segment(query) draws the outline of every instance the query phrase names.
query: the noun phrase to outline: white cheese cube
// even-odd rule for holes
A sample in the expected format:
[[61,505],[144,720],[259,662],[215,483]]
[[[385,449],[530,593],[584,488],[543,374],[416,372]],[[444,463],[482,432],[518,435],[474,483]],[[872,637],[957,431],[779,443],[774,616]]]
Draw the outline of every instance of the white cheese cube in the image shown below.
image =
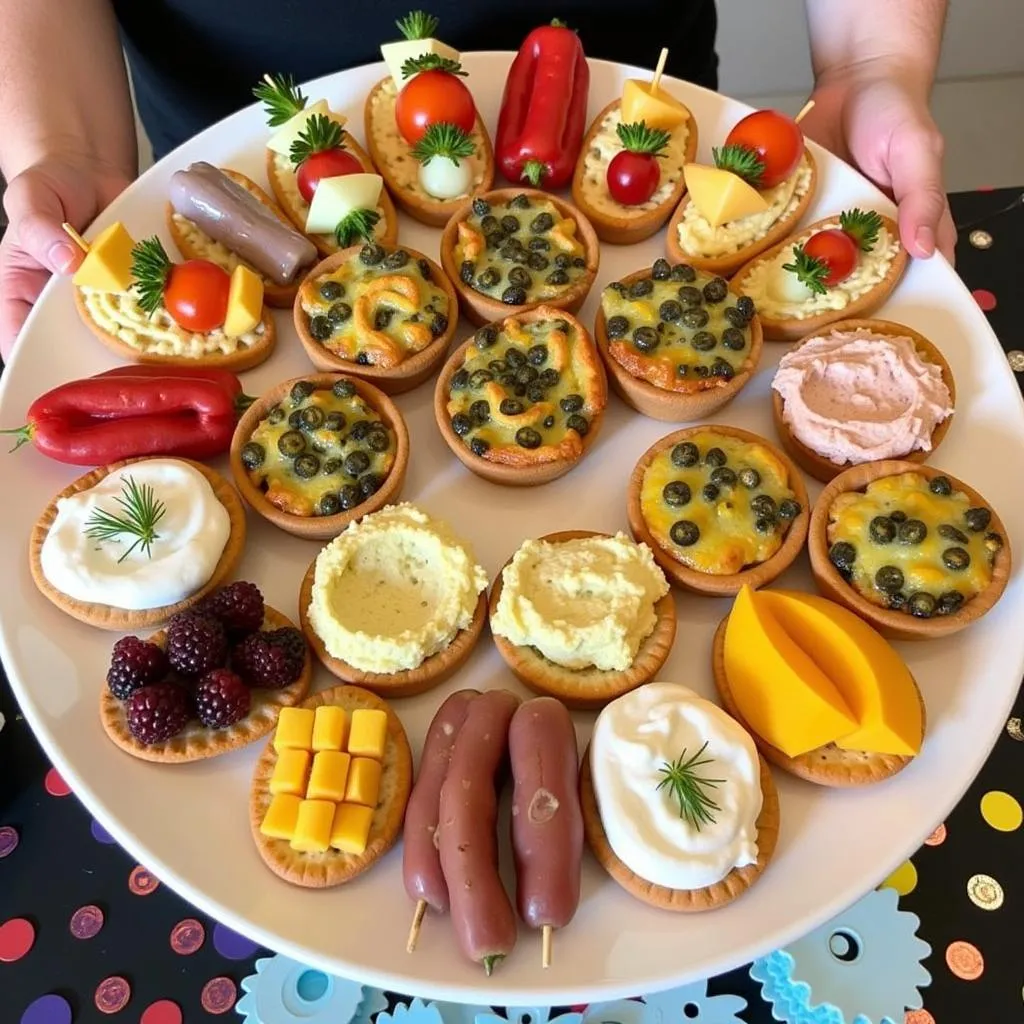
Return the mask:
[[460,61],[460,52],[434,38],[407,40],[383,44],[381,48],[382,56],[390,74],[399,90],[409,80],[402,77],[402,66],[408,59],[414,59],[430,54],[456,61]]
[[376,210],[384,182],[379,175],[360,173],[322,179],[316,188],[307,218],[305,229],[307,234],[329,234],[334,232],[339,222],[355,209]]
[[310,118],[317,114],[325,115],[343,127],[346,121],[345,116],[331,111],[326,100],[321,99],[308,106],[277,128],[266,144],[268,148],[279,154],[286,156],[290,155],[291,147],[301,133],[306,130],[306,126]]

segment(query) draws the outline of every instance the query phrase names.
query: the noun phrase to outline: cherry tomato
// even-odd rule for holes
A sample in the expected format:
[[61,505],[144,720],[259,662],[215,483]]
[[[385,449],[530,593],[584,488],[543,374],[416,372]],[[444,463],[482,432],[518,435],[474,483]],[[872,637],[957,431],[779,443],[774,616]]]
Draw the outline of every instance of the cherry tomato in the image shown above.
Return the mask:
[[758,188],[769,189],[785,180],[795,171],[804,151],[804,138],[801,130],[794,120],[786,115],[774,110],[759,110],[741,119],[728,134],[725,144],[741,146],[756,152],[765,166]]
[[363,173],[365,169],[355,156],[343,149],[331,149],[313,154],[300,164],[296,173],[296,180],[299,191],[307,203],[311,202],[320,181],[326,178],[342,176],[354,173]]
[[404,85],[397,97],[395,112],[398,130],[409,145],[415,145],[422,137],[429,126],[435,123],[453,123],[468,133],[474,129],[476,118],[476,110],[471,93],[459,77],[444,71],[435,69],[421,72]]
[[185,329],[199,333],[206,333],[223,325],[226,317],[230,284],[230,275],[218,265],[204,259],[194,259],[174,266],[170,271],[164,292],[164,306],[178,325]]
[[821,263],[827,268],[827,274],[820,282],[827,287],[832,287],[850,276],[857,264],[860,249],[854,239],[843,231],[836,228],[816,232],[803,246],[805,254]]
[[610,162],[607,171],[607,183],[610,194],[618,202],[628,206],[639,205],[648,201],[657,189],[660,179],[660,170],[656,156],[622,150]]

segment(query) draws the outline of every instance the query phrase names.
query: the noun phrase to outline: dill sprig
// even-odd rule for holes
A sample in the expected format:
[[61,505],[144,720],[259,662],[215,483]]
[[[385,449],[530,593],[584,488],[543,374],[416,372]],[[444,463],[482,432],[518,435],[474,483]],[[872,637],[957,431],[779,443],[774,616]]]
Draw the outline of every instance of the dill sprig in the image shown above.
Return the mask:
[[625,150],[634,153],[656,155],[667,145],[671,137],[669,132],[663,130],[650,128],[644,121],[630,124],[619,124],[616,129],[616,133]]
[[453,75],[466,77],[468,73],[463,70],[460,62],[446,57],[431,53],[427,53],[417,57],[406,59],[401,68],[402,79],[408,79],[423,71],[438,70],[446,72]]
[[713,161],[719,169],[727,170],[735,174],[755,188],[759,187],[765,168],[764,163],[757,152],[744,146],[734,144],[712,149]]
[[395,23],[403,37],[408,40],[420,40],[432,38],[439,25],[439,19],[421,10],[413,10],[406,17],[399,19]]
[[334,232],[338,245],[345,248],[354,244],[357,240],[372,241],[375,228],[380,219],[380,214],[375,210],[360,208],[350,211],[337,225]]
[[706,791],[725,783],[725,779],[710,779],[697,774],[697,769],[713,762],[712,757],[702,757],[707,746],[706,741],[695,754],[688,758],[686,748],[676,760],[666,763],[659,770],[664,776],[657,786],[658,791],[666,787],[679,804],[680,816],[698,831],[703,825],[715,823],[714,812],[720,811],[720,807]]
[[882,217],[876,211],[862,211],[858,207],[849,211],[845,211],[840,214],[840,228],[856,242],[862,252],[871,252],[877,242],[879,233],[883,225]]
[[151,316],[156,313],[162,304],[167,279],[173,265],[160,240],[156,235],[136,243],[131,252],[132,259],[131,272],[133,279],[133,286],[138,295],[138,306]]
[[412,155],[416,160],[425,165],[434,157],[448,157],[458,166],[458,160],[471,157],[475,151],[475,144],[467,133],[457,125],[443,122],[430,125],[422,137],[412,149]]
[[802,245],[797,245],[793,251],[793,262],[782,265],[782,269],[795,275],[799,281],[814,294],[824,294],[829,290],[825,282],[829,275],[830,269],[824,261],[808,254]]
[[85,534],[98,542],[113,541],[123,538],[135,538],[117,561],[120,565],[136,548],[140,548],[147,557],[151,557],[151,546],[160,537],[155,529],[166,513],[166,505],[156,497],[152,485],[139,485],[130,475],[124,479],[122,494],[115,499],[120,508],[120,513],[113,513],[100,508],[95,508],[85,523]]
[[297,86],[292,76],[283,74],[275,75],[267,74],[252,90],[254,96],[264,104],[269,126],[276,127],[285,123],[305,108],[307,99]]
[[297,166],[314,154],[331,150],[344,148],[344,136],[341,124],[324,114],[314,114],[307,120],[305,128],[293,142],[290,148],[290,160]]

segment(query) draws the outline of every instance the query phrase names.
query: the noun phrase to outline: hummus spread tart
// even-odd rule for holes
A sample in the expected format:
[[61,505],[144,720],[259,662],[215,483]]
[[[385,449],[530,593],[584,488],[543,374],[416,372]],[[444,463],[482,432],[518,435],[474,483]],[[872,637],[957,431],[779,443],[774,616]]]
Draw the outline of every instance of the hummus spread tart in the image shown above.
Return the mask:
[[[131,636],[117,642],[100,700],[100,721],[111,742],[138,759],[162,763],[181,763],[211,758],[249,744],[273,730],[281,708],[297,704],[307,697],[312,679],[312,659],[301,633],[286,616],[258,601],[263,620],[255,630],[238,630],[220,622],[215,613],[222,608],[229,622],[238,605],[231,604],[231,592],[241,587],[245,603],[256,590],[250,583],[233,584],[196,609],[173,618],[166,629],[143,641]],[[221,604],[216,598],[229,594]]]
[[602,364],[589,333],[576,318],[555,307],[540,306],[483,326],[451,355],[437,379],[434,396],[435,415],[444,440],[462,463],[479,476],[496,483],[526,486],[546,483],[567,473],[588,453],[597,438],[607,402],[607,384]]
[[595,325],[595,337],[613,389],[630,406],[650,418],[673,422],[702,419],[726,405],[752,379],[762,352],[762,331],[753,301],[738,295],[724,279],[683,263],[672,265],[660,257],[651,268],[640,270],[608,285],[603,291]]
[[303,282],[293,306],[294,323],[299,337],[312,363],[320,370],[346,373],[372,383],[388,394],[398,394],[416,387],[432,376],[445,357],[458,322],[458,300],[452,285],[439,266],[421,253],[407,248],[366,243],[339,252],[316,265]]
[[455,286],[464,313],[476,326],[501,319],[511,311],[522,312],[542,304],[574,313],[582,306],[595,280],[599,264],[599,242],[591,224],[579,210],[559,197],[534,189],[504,188],[485,193],[463,202],[450,218],[441,237],[441,264]]
[[363,873],[393,847],[399,836],[413,781],[412,753],[402,723],[389,704],[362,688],[344,685],[316,693],[297,707],[282,709],[273,738],[256,763],[248,802],[251,831],[260,856],[272,872],[291,884],[311,888],[325,888],[343,884]]
[[663,438],[649,448],[634,467],[628,487],[627,512],[633,537],[651,547],[655,559],[672,582],[685,589],[713,596],[737,594],[745,584],[755,588],[771,581],[788,568],[805,545],[810,517],[808,496],[799,471],[786,455],[759,436],[738,428],[713,424],[682,429]]
[[792,342],[840,320],[869,316],[885,302],[905,273],[909,258],[900,241],[898,224],[891,218],[873,211],[850,210],[816,222],[754,257],[733,276],[732,284],[736,291],[751,298],[756,305],[766,340]]
[[242,556],[246,535],[245,510],[234,488],[219,474],[201,463],[179,458],[141,458],[120,461],[85,473],[54,497],[32,529],[29,547],[30,571],[38,590],[60,610],[88,625],[118,631],[160,627],[176,614],[197,604],[232,575]]
[[663,574],[646,546],[636,544],[621,534],[614,537],[590,531],[563,531],[525,542],[496,576],[490,595],[489,614],[492,635],[498,651],[515,676],[534,692],[555,697],[572,709],[594,709],[655,678],[668,658],[676,633],[675,601]]
[[233,435],[230,453],[231,472],[244,499],[258,514],[287,532],[313,540],[335,537],[348,523],[395,500],[402,488],[408,463],[409,439],[405,422],[391,399],[367,381],[339,374],[318,373],[283,382],[260,397],[244,412]]
[[956,393],[952,369],[938,348],[925,336],[903,324],[877,319],[850,319],[832,323],[827,330],[810,333],[782,357],[772,384],[772,410],[775,429],[784,449],[807,474],[826,483],[850,466],[889,459],[922,462],[930,458],[946,436],[952,424]]
[[813,509],[808,546],[813,574],[821,594],[858,614],[886,637],[908,640],[927,639],[953,634],[980,618],[996,604],[1005,589],[1011,569],[1011,550],[1005,527],[985,498],[965,483],[931,466],[905,461],[891,460],[854,466],[835,477],[822,492]]
[[300,621],[305,636],[320,662],[336,677],[390,698],[417,695],[446,681],[466,662],[482,633],[487,616],[487,577],[466,544],[454,535],[448,526],[409,504],[392,505],[355,522],[319,553],[304,577],[299,596]]

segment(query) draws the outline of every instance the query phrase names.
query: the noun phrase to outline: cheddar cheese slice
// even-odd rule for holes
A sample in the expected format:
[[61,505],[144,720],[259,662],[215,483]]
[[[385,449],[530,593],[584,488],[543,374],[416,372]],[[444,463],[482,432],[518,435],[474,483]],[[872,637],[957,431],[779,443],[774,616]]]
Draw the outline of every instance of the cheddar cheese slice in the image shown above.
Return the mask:
[[715,228],[726,223],[766,211],[769,205],[763,195],[733,172],[712,166],[687,163],[684,167],[684,177],[690,200],[703,217]]

